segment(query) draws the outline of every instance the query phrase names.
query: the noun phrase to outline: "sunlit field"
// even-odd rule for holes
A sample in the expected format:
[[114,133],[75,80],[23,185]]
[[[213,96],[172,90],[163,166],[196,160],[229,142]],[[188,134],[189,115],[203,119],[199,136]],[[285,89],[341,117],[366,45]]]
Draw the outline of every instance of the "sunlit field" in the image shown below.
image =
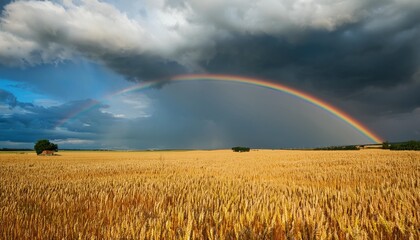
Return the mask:
[[237,153],[222,151],[115,152],[59,152],[60,156],[45,157],[37,156],[33,153],[0,153],[0,239],[222,239],[420,239],[420,152],[376,150],[344,151],[287,151],[255,150],[248,153]]

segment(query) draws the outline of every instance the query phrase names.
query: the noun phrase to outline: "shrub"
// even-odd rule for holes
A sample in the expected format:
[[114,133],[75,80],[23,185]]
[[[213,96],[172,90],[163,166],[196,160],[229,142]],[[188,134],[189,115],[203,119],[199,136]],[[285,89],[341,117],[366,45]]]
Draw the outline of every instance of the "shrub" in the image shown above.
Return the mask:
[[248,147],[243,147],[237,146],[239,147],[234,147],[231,149],[235,152],[249,152],[250,150],[250,148]]
[[390,146],[389,142],[386,141],[382,143],[382,149],[389,149],[390,147]]

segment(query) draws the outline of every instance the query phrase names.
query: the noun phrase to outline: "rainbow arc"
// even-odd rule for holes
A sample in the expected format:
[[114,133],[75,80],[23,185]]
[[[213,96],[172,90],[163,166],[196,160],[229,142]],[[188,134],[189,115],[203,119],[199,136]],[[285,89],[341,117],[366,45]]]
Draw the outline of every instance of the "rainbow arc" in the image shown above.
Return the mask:
[[[180,75],[170,78],[170,82],[197,81],[212,81],[229,82],[252,85],[282,92],[303,100],[335,116],[349,125],[373,142],[377,143],[381,143],[382,139],[357,120],[338,108],[322,100],[303,91],[278,83],[274,83],[266,80],[229,75],[203,74],[190,74],[188,75]],[[118,91],[108,95],[103,99],[109,99],[114,96],[122,94],[154,87],[162,83],[162,81],[150,81],[152,82],[141,83]],[[56,127],[62,126],[64,123],[99,104],[101,102],[92,101],[76,111],[72,112],[58,122]]]

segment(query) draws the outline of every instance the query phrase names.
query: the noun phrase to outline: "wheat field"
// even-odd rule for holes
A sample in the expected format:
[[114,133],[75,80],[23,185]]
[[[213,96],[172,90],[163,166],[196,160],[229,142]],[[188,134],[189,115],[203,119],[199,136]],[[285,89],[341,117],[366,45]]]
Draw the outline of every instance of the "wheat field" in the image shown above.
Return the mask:
[[104,152],[59,152],[60,156],[45,157],[37,156],[33,153],[0,153],[0,239],[420,239],[420,152],[376,150],[346,151],[302,151],[254,150],[248,153],[236,153],[226,150],[209,151]]

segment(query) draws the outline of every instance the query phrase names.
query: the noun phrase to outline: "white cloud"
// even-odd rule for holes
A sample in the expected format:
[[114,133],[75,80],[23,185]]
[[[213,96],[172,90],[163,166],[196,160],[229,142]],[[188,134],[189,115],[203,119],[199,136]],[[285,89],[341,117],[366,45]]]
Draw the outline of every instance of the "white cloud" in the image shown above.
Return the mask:
[[115,95],[107,99],[105,99],[103,103],[108,107],[100,110],[104,113],[108,113],[117,118],[123,118],[130,119],[150,117],[151,116],[149,112],[150,111],[151,99],[145,95],[140,93],[132,92],[134,93],[127,93],[119,95]]
[[86,144],[92,144],[96,142],[92,140],[81,139],[73,138],[70,138],[66,139],[55,139],[50,141],[52,142],[59,145],[69,145]]
[[22,108],[21,106],[17,106],[11,107],[10,105],[2,103],[0,103],[0,118],[11,118],[13,115],[18,114],[29,114],[34,113],[28,110],[30,109],[26,108]]
[[61,102],[56,100],[43,98],[39,98],[41,99],[35,99],[33,102],[33,104],[37,106],[41,106],[45,108],[48,108],[54,106],[58,106],[64,103]]
[[3,61],[15,56],[17,62],[22,61],[32,64],[55,61],[71,58],[75,54],[80,54],[94,58],[100,58],[102,54],[130,52],[140,54],[149,49],[154,49],[149,45],[154,42],[153,36],[146,32],[139,23],[130,19],[111,5],[93,0],[94,1],[84,1],[79,5],[68,2],[64,5],[47,1],[17,1],[6,6],[1,21],[0,44],[0,51]]

